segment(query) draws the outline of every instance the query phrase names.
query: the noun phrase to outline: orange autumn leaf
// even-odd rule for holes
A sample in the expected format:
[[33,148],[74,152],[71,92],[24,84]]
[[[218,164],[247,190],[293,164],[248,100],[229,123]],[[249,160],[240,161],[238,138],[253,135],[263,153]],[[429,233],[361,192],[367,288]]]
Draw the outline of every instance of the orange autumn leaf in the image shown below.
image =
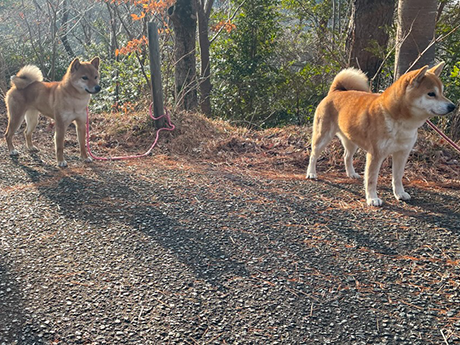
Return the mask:
[[176,0],[121,0],[101,0],[107,2],[114,4],[114,3],[119,4],[126,4],[130,3],[140,7],[144,9],[144,12],[149,13],[158,13],[164,11],[175,3]]
[[236,25],[229,20],[222,20],[211,28],[214,31],[218,31],[222,29],[227,31],[229,34],[232,30],[236,29]]
[[135,20],[139,20],[144,18],[145,16],[145,12],[142,12],[140,16],[139,16],[136,14],[131,14],[132,19]]
[[140,52],[143,46],[147,45],[148,41],[146,37],[144,35],[142,38],[138,39],[134,39],[130,41],[123,47],[119,49],[116,49],[115,54],[116,56],[121,55],[126,55],[135,52]]

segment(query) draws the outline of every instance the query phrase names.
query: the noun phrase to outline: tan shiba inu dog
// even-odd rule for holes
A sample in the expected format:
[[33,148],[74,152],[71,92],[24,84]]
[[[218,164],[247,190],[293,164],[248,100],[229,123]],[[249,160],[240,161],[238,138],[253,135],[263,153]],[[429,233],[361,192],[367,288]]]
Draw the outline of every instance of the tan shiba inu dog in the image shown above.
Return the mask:
[[5,136],[10,156],[15,156],[19,154],[14,148],[12,140],[14,133],[19,129],[25,118],[26,124],[25,134],[26,146],[30,152],[38,150],[32,145],[32,134],[38,122],[38,112],[55,120],[55,149],[58,166],[63,167],[67,166],[63,153],[65,132],[70,123],[75,122],[81,157],[84,161],[91,161],[86,152],[86,108],[90,100],[91,94],[97,93],[102,89],[99,85],[99,66],[101,60],[97,57],[88,62],[80,62],[78,58],[73,61],[68,68],[61,82],[43,82],[42,72],[35,66],[29,65],[22,68],[17,75],[11,78],[12,88],[7,92],[5,100],[8,112],[8,125]]
[[328,94],[317,107],[314,119],[311,154],[306,178],[317,179],[316,166],[317,158],[328,143],[337,135],[344,146],[344,159],[347,176],[354,178],[360,177],[353,168],[353,156],[359,146],[367,152],[367,158],[365,172],[365,188],[367,204],[373,206],[382,206],[382,200],[377,197],[377,182],[379,170],[384,159],[392,154],[392,181],[394,196],[399,200],[410,200],[410,195],[403,189],[402,178],[408,157],[417,139],[417,131],[429,117],[445,115],[455,110],[455,105],[443,95],[443,85],[439,78],[444,65],[443,62],[430,69],[426,67],[406,73],[381,94],[371,94],[367,77],[360,71],[352,68],[343,70],[335,77]]

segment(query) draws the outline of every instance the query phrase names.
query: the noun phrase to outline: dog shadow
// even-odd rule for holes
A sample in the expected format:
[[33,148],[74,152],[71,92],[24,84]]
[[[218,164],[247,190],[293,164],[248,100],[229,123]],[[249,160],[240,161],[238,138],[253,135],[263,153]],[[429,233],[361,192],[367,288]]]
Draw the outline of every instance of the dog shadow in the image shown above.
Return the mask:
[[[287,194],[281,195],[278,193],[265,190],[260,190],[259,185],[254,186],[249,186],[252,192],[258,195],[262,198],[269,198],[276,201],[279,205],[295,210],[297,214],[313,220],[317,223],[340,235],[344,236],[359,247],[367,248],[386,255],[396,255],[397,253],[394,249],[388,246],[382,241],[371,236],[371,234],[364,233],[359,229],[366,228],[367,219],[362,219],[358,222],[365,222],[357,227],[356,222],[350,222],[347,224],[338,220],[350,218],[347,210],[336,209],[337,219],[330,217],[324,208],[326,206],[318,206],[308,200],[307,195],[304,202],[300,202],[291,197]],[[334,190],[334,199],[340,199],[341,197],[337,190],[354,195],[358,198],[361,196],[362,183],[354,183],[349,185],[337,184],[327,181],[318,179],[317,182],[327,185],[329,190]],[[248,188],[248,184],[240,177],[232,176],[232,182]],[[321,264],[323,267],[328,258],[323,257]],[[281,231],[279,235],[281,238],[285,236]],[[331,263],[331,270],[335,265]],[[308,257],[302,258],[309,261]],[[278,232],[275,228],[272,232]],[[300,219],[298,223],[303,223]],[[301,255],[300,250],[297,255]]]
[[392,210],[397,212],[403,216],[408,216],[433,225],[437,227],[442,227],[460,235],[460,194],[449,194],[411,187],[407,189],[413,198],[405,203],[423,210],[423,212],[416,210],[399,207],[395,205],[391,207]]

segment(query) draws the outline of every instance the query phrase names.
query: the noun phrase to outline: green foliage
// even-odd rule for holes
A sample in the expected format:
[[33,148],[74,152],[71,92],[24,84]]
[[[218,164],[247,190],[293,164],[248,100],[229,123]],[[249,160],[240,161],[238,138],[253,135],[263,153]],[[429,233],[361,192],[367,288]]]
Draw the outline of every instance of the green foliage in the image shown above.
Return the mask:
[[332,13],[330,1],[320,2],[311,0],[302,2],[286,0],[281,2],[270,0],[252,0],[244,3],[239,14],[233,21],[237,28],[223,37],[212,46],[213,82],[213,97],[214,115],[251,126],[271,127],[292,124],[304,124],[312,119],[316,105],[327,92],[331,78],[342,66],[335,51],[331,52],[330,45],[322,40],[340,40],[345,36],[340,31],[331,35],[326,27]]
[[460,98],[460,80],[459,76],[460,60],[460,28],[457,27],[460,23],[460,9],[458,5],[453,6],[447,6],[442,17],[437,26],[437,37],[445,37],[436,44],[436,56],[438,60],[447,62],[443,73],[443,79],[445,82],[445,91],[448,96],[456,99]]
[[[436,44],[436,56],[437,60],[442,61],[446,63],[441,77],[444,83],[446,96],[454,102],[458,104],[460,97],[460,8],[458,4],[447,0],[446,6],[443,14],[437,24],[437,30],[436,35],[440,40]],[[449,133],[460,133],[460,125],[458,112],[456,116],[448,116],[444,118],[435,119],[435,122],[442,127],[442,129]]]
[[266,119],[271,117],[276,111],[275,89],[282,78],[277,67],[272,58],[278,43],[279,24],[278,19],[279,15],[275,0],[251,0],[245,2],[241,8],[241,12],[235,19],[236,29],[232,30],[225,39],[221,40],[214,46],[212,59],[214,66],[213,74],[215,87],[212,100],[215,108],[214,112],[220,116],[252,125],[261,125]]
[[277,123],[269,123],[273,126],[279,125],[296,124],[302,125],[309,122],[312,122],[316,106],[326,94],[329,88],[330,76],[336,73],[336,69],[329,65],[322,65],[309,62],[304,64],[301,68],[295,66],[294,61],[288,65],[282,67],[281,72],[286,76],[283,84],[279,85],[280,104],[284,110],[284,116],[279,116]]
[[[100,68],[102,92],[95,96],[95,100],[92,105],[94,111],[107,111],[123,109],[137,110],[137,108],[145,106],[144,102],[139,101],[149,99],[150,89],[139,62],[134,52],[128,55],[120,56],[115,60],[107,59],[103,60]],[[150,78],[150,73],[148,67],[148,61],[146,61],[144,69],[148,78]]]
[[[326,94],[333,76],[346,65],[345,43],[350,12],[350,2],[343,0],[226,0],[215,4],[211,22],[218,23],[231,18],[235,28],[229,32],[223,30],[211,45],[211,81],[213,85],[211,98],[214,116],[249,126],[266,127],[309,123],[319,102]],[[134,9],[126,3],[104,2],[91,2],[76,0],[69,3],[72,19],[68,39],[76,55],[84,59],[89,59],[97,55],[101,57],[101,84],[103,91],[95,96],[91,106],[93,111],[111,111],[115,105],[124,109],[144,108],[151,96],[148,81],[150,77],[148,54],[145,47],[141,51],[115,56],[115,50],[134,37],[139,38],[145,34],[145,21],[133,21],[130,15]],[[46,1],[22,2],[18,0],[0,2],[0,67],[1,87],[6,87],[9,77],[25,64],[35,64],[41,68],[47,78],[61,79],[72,57],[68,56],[59,38],[62,11],[55,12],[58,31],[51,33],[52,12],[46,11]],[[436,58],[447,62],[442,76],[448,97],[455,101],[460,98],[460,29],[456,29],[460,21],[460,8],[455,0],[443,0],[445,7],[437,28],[437,37],[445,36],[436,46]],[[160,36],[165,104],[174,105],[174,65],[173,32],[165,22]],[[375,91],[385,89],[393,81],[394,41],[386,51],[377,45],[368,48],[386,59],[381,72],[373,83]],[[389,27],[390,37],[395,37],[394,27]]]

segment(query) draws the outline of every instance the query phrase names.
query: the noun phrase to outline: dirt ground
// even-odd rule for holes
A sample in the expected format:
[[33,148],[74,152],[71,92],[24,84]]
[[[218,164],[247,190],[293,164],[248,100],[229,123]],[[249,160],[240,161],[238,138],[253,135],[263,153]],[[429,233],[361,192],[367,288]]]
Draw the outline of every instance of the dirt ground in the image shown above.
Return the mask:
[[[439,147],[425,155],[427,144],[422,141],[412,156],[405,184],[413,199],[406,203],[393,200],[389,175],[390,163],[384,166],[378,191],[385,204],[382,208],[366,207],[362,182],[349,180],[341,170],[340,155],[333,152],[338,147],[335,143],[319,164],[320,178],[316,181],[305,180],[304,174],[308,153],[305,134],[292,128],[255,133],[238,132],[224,126],[214,131],[207,122],[201,123],[210,136],[198,135],[189,129],[196,121],[181,121],[177,134],[166,134],[155,151],[155,156],[131,161],[81,163],[77,157],[75,137],[70,131],[65,150],[69,165],[68,169],[57,169],[54,159],[51,129],[48,122],[41,120],[36,136],[39,154],[26,153],[21,134],[15,140],[22,155],[15,159],[9,158],[4,141],[0,148],[0,344],[327,344],[452,344],[460,342],[460,200],[457,156]],[[113,154],[125,150],[142,149],[130,131],[109,135],[99,129],[105,119],[95,120],[94,151]],[[357,167],[362,169],[363,158],[357,156]],[[6,124],[3,118],[0,127],[2,133]]]

